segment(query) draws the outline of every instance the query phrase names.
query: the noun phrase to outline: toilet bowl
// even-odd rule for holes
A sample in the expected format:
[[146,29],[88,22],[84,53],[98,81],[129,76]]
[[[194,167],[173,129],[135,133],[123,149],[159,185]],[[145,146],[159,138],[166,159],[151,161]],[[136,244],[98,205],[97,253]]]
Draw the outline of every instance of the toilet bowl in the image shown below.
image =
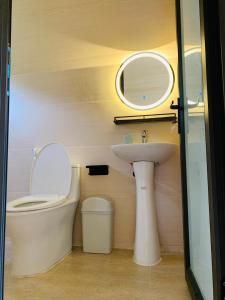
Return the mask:
[[51,268],[71,252],[72,246],[72,237],[74,218],[80,194],[80,170],[79,165],[71,165],[69,158],[63,146],[59,144],[53,143],[45,146],[39,153],[34,162],[31,174],[30,187],[30,195],[11,201],[7,205],[7,234],[12,243],[12,272],[14,276],[33,276],[39,273],[45,272]]

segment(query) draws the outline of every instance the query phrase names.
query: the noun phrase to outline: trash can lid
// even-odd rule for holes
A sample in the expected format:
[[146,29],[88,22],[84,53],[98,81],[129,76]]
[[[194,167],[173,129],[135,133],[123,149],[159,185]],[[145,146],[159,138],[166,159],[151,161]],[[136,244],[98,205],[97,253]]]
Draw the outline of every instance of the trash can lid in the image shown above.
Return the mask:
[[82,206],[81,211],[84,212],[109,212],[113,211],[113,206],[112,201],[104,197],[89,197],[82,202]]

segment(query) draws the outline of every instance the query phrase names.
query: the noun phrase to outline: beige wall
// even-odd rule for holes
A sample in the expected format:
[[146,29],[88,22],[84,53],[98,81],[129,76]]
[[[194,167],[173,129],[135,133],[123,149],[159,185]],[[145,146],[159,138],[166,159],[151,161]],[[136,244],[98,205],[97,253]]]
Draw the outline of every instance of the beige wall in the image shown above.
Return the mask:
[[[14,0],[13,17],[13,49],[10,115],[9,166],[9,200],[28,194],[29,190],[29,179],[32,160],[32,148],[41,146],[53,141],[64,144],[69,152],[72,162],[81,163],[81,200],[89,196],[98,194],[106,195],[112,198],[115,206],[115,227],[114,246],[118,248],[132,248],[134,237],[135,215],[135,183],[130,166],[113,155],[110,149],[110,145],[122,142],[124,134],[131,133],[135,142],[140,142],[142,129],[149,129],[150,135],[150,141],[165,141],[178,143],[177,125],[167,123],[116,126],[113,122],[113,116],[129,115],[141,113],[128,108],[119,100],[115,90],[115,75],[122,60],[135,51],[142,50],[153,50],[165,55],[176,70],[175,23],[171,25],[172,29],[168,29],[169,41],[164,38],[160,45],[157,39],[151,43],[147,44],[151,32],[147,31],[140,41],[137,47],[138,39],[131,27],[133,38],[128,38],[127,33],[109,32],[103,27],[104,34],[97,36],[93,26],[101,30],[96,24],[86,24],[90,29],[89,35],[84,21],[81,17],[85,10],[84,3],[99,5],[100,14],[104,3],[117,6],[122,1],[76,1],[76,8],[72,0],[65,1],[65,7],[60,6],[61,1],[39,1],[34,5],[25,0]],[[182,252],[182,227],[179,156],[178,149],[172,158],[165,164],[156,168],[156,175],[155,184],[160,236],[163,251]],[[110,168],[109,176],[88,176],[86,164],[108,164]],[[170,98],[163,106],[146,113],[168,112],[171,100],[177,98],[177,90],[176,86]],[[78,209],[75,227],[74,238],[74,244],[81,244],[80,214]],[[136,1],[125,1],[136,12],[132,17],[137,18],[136,23],[140,24],[137,14]],[[145,22],[149,19],[145,8],[140,14]],[[145,0],[142,5],[149,5],[149,1]],[[171,1],[162,0],[167,6]],[[110,20],[114,20],[115,15],[110,15]],[[116,14],[116,10],[111,10],[111,14]],[[162,20],[167,18],[164,12]],[[111,34],[112,39],[107,38]],[[58,24],[59,19],[62,26]],[[171,14],[169,19],[171,24]]]

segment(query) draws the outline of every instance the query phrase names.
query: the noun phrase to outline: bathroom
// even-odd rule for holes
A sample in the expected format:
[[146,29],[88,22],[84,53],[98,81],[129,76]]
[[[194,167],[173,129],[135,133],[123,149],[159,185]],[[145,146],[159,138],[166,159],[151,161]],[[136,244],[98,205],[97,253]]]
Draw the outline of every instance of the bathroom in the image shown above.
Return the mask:
[[[4,299],[10,300],[31,299],[128,299],[191,299],[185,279],[184,256],[181,166],[179,113],[174,109],[179,96],[177,24],[176,23],[176,0],[105,1],[97,0],[36,1],[12,0],[11,66],[9,122],[7,214],[5,249],[5,278]],[[23,243],[35,242],[35,236],[29,230],[30,238],[21,235],[22,242],[12,235],[11,215],[15,214],[24,220],[27,209],[16,212],[13,202],[29,195],[35,162],[47,145],[58,146],[66,151],[70,163],[79,175],[70,174],[68,183],[76,177],[77,197],[76,210],[73,222],[70,252],[43,272],[14,274],[13,258],[18,245],[23,252]],[[89,197],[97,197],[109,200],[113,208],[110,233],[112,246],[108,254],[89,253],[84,251],[84,238],[82,232],[82,204]],[[188,102],[192,116],[188,125],[191,132],[189,143],[194,143],[204,136],[201,61],[200,27],[194,32],[191,27],[192,41],[185,50],[187,88],[190,92]],[[141,106],[125,100],[125,64],[139,62],[143,57],[146,70],[149,58],[153,66],[147,75],[153,74],[152,89],[163,88],[157,101],[148,103],[150,96],[142,94]],[[159,240],[158,259],[148,264],[138,262],[136,250],[137,238],[137,225],[144,214],[148,220],[156,220],[153,234]],[[157,160],[135,158],[131,162],[118,154],[114,145],[128,146],[142,144],[135,150],[142,155],[152,147],[144,151],[143,144],[172,147],[162,160],[157,157],[162,148],[154,150]],[[145,207],[138,209],[138,172],[146,175],[146,185],[150,184],[151,214],[145,214]],[[211,283],[207,286],[205,281],[210,282],[210,263],[211,255],[210,251],[205,254],[206,265],[200,270],[209,270],[209,276],[199,275],[201,288],[205,299],[213,299]],[[196,8],[192,17],[199,27],[199,8],[193,0],[188,3],[183,1],[188,11]],[[201,209],[206,212],[201,221],[207,224],[207,200],[192,209]],[[199,247],[210,244],[210,232],[205,230],[205,239]],[[195,159],[205,155],[201,142]],[[198,177],[189,172],[193,187],[198,181]],[[26,229],[32,229],[31,220],[24,225]],[[199,219],[193,213],[193,227]],[[148,166],[139,167],[144,160],[148,160]],[[201,232],[192,238],[195,243]],[[43,163],[48,165],[51,155]],[[138,231],[149,230],[144,227],[140,227]],[[48,236],[49,232],[42,231],[42,235]],[[14,230],[19,228],[14,220]],[[197,103],[193,101],[197,93]],[[100,232],[97,238],[102,239]],[[193,154],[195,149],[190,147]],[[153,91],[154,98],[157,91]],[[152,224],[143,222],[147,226]]]

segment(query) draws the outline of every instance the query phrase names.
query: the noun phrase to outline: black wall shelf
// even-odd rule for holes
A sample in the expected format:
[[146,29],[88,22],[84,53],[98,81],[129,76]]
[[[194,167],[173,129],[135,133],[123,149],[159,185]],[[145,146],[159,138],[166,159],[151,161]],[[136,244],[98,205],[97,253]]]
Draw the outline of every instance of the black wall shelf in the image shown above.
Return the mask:
[[140,115],[126,116],[122,116],[114,117],[114,122],[116,125],[125,124],[139,123],[156,122],[169,122],[176,123],[177,121],[177,117],[175,113],[169,113],[165,114],[158,114]]
[[89,169],[89,175],[93,176],[100,175],[108,175],[109,173],[109,166],[107,165],[89,165],[85,167]]

